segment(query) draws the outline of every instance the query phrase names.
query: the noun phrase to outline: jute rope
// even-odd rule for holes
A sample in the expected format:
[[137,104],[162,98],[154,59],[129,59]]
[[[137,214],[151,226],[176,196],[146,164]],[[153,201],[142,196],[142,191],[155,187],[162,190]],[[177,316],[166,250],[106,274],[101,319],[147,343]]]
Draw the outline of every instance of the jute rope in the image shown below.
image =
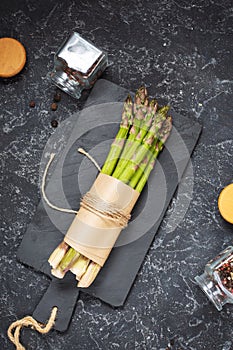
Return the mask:
[[[91,212],[104,218],[104,219],[108,219],[112,220],[122,228],[126,227],[128,222],[130,219],[130,214],[125,214],[123,210],[115,205],[110,204],[100,200],[99,197],[95,196],[90,193],[86,193],[84,197],[83,197],[81,201],[80,206]],[[45,187],[47,175],[50,166],[56,154],[52,153],[48,162],[45,169],[42,180],[42,184],[41,189],[43,198],[49,207],[55,210],[67,213],[77,214],[79,212],[74,210],[59,207],[50,202],[45,192]],[[101,168],[92,156],[82,148],[79,148],[78,151],[86,156],[95,165],[97,169],[101,172]]]
[[[46,166],[42,179],[42,183],[41,187],[42,195],[43,199],[44,199],[48,206],[55,210],[62,212],[76,214],[79,212],[71,209],[63,208],[57,206],[52,203],[51,202],[48,198],[45,191],[46,180],[49,168],[55,156],[55,155],[53,152],[50,156],[50,158]],[[87,158],[91,160],[91,162],[95,165],[99,172],[101,172],[101,168],[100,167],[94,158],[87,152],[82,148],[80,148],[79,147],[78,152],[84,154]]]
[[55,210],[62,212],[70,213],[74,213],[77,214],[77,211],[71,209],[67,209],[59,207],[51,203],[47,196],[45,192],[45,188],[47,175],[49,168],[55,156],[55,155],[53,152],[50,156],[50,158],[47,164],[43,175],[41,189],[43,198],[49,207],[50,207]]
[[57,307],[54,307],[51,312],[50,318],[49,319],[46,325],[39,323],[33,318],[31,316],[27,316],[23,318],[12,323],[9,327],[7,333],[9,338],[16,348],[16,350],[26,350],[26,349],[20,342],[20,332],[23,327],[30,327],[38,332],[42,334],[45,334],[49,332],[53,326],[54,325],[58,310]]
[[93,157],[87,152],[82,148],[78,148],[78,152],[83,154],[95,165],[99,172],[101,172],[101,169],[99,165]]
[[115,205],[111,205],[111,203],[108,203],[104,201],[101,201],[99,197],[94,195],[93,193],[87,192],[83,198],[80,204],[80,206],[91,212],[104,218],[105,219],[112,220],[122,228],[126,227],[131,216],[130,214],[125,214],[123,210]]

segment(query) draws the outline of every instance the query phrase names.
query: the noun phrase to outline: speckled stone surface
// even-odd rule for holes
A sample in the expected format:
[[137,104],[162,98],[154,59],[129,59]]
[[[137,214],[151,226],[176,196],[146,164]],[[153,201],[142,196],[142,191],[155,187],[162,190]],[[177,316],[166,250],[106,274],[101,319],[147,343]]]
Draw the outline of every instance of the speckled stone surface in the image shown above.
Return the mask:
[[[2,0],[0,4],[0,36],[13,36],[24,44],[27,50],[27,64],[23,71],[15,78],[0,81],[1,155],[1,205],[0,286],[0,349],[13,349],[7,338],[6,331],[9,324],[18,318],[32,313],[49,284],[48,278],[16,262],[16,252],[24,232],[34,213],[40,197],[39,186],[39,172],[41,156],[46,143],[53,131],[49,122],[55,118],[61,122],[83,107],[87,94],[83,94],[81,101],[77,101],[64,94],[56,112],[49,110],[55,90],[45,78],[52,67],[53,55],[63,39],[74,29],[108,51],[111,65],[103,77],[134,91],[141,83],[145,83],[161,103],[169,102],[177,112],[197,119],[203,126],[202,136],[192,158],[194,177],[194,186],[191,203],[185,216],[173,231],[174,211],[178,217],[185,191],[173,199],[172,203],[124,307],[115,309],[87,295],[82,295],[78,302],[69,331],[63,334],[53,331],[44,337],[30,330],[23,331],[22,340],[28,349],[48,350],[83,349],[146,349],[163,350],[167,348],[187,350],[200,349],[233,350],[233,334],[232,305],[225,306],[221,314],[214,308],[194,282],[194,277],[202,272],[205,263],[233,241],[233,227],[222,219],[217,208],[217,198],[222,188],[232,181],[233,138],[232,85],[233,68],[232,61],[233,4],[231,0],[219,1],[208,0],[190,1],[132,1],[122,2],[101,0],[97,1],[10,1]],[[32,98],[36,103],[35,109],[29,108],[29,102]]]

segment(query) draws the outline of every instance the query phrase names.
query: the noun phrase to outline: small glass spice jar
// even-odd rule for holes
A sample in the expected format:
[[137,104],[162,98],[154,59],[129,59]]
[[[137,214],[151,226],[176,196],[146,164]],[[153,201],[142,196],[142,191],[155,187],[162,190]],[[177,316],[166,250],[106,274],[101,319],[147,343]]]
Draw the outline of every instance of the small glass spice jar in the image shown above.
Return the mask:
[[198,284],[219,311],[222,310],[222,306],[227,303],[233,303],[233,247],[229,246],[217,256],[213,259],[207,263],[203,274],[194,278]]
[[84,39],[75,31],[60,47],[54,57],[54,66],[53,70],[50,74],[50,78],[55,85],[75,98],[80,98],[82,90],[91,88],[108,65],[108,61],[106,53],[96,47],[91,43]]

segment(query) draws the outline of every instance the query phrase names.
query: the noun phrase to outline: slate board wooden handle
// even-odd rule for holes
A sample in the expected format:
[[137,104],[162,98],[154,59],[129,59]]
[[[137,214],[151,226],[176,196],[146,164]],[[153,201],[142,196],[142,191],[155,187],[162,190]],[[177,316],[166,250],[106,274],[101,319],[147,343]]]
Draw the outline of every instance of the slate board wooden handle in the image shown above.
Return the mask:
[[74,287],[73,282],[72,284],[70,277],[61,280],[53,278],[48,288],[37,306],[34,311],[32,316],[39,322],[46,323],[50,316],[52,309],[55,305],[58,309],[57,315],[54,327],[57,331],[63,332],[67,330],[69,326],[77,300],[79,296],[79,289]]
[[[201,131],[201,127],[194,118],[190,119],[174,112],[174,124],[177,131],[168,141],[170,145],[170,152],[164,149],[160,162],[162,171],[156,173],[156,176],[151,175],[151,187],[155,179],[157,184],[153,185],[155,198],[160,198],[163,193],[163,187],[158,185],[163,184],[164,174],[167,174],[166,189],[166,200],[162,211],[158,219],[150,230],[129,244],[121,245],[112,251],[110,256],[94,283],[87,289],[80,290],[94,296],[115,307],[123,305],[131,288],[147,252],[154,238],[162,219],[188,163],[190,156],[196,144]],[[85,136],[75,136],[79,140],[78,145],[74,142],[72,147],[67,154],[64,165],[68,175],[73,166],[75,177],[65,176],[63,184],[71,196],[70,200],[81,198],[77,184],[76,170],[80,167],[80,159],[73,160],[72,156],[82,144],[86,145],[86,137],[90,137],[90,149],[106,139],[106,130],[110,131],[108,137],[113,130],[113,124],[118,108],[120,116],[121,104],[107,104],[107,102],[114,102],[123,100],[128,92],[114,84],[102,79],[96,82],[85,106],[90,108],[85,108],[82,112],[82,118],[78,118],[78,134]],[[32,222],[28,227],[18,251],[17,258],[23,263],[51,277],[49,265],[47,261],[51,252],[59,243],[63,237],[60,230],[52,223],[44,208],[42,200]],[[58,317],[54,328],[62,332],[68,327],[75,303],[78,297],[78,291],[75,280],[71,281],[69,272],[63,281],[53,281],[32,316],[39,321],[44,322],[48,319],[53,306],[58,306]],[[57,183],[51,179],[58,179],[56,168],[46,187],[52,194],[57,192]],[[105,128],[95,128],[92,135],[92,128],[89,134],[83,132],[91,128],[95,122],[98,126],[101,120]],[[144,201],[143,193],[139,203],[144,206],[148,198],[145,191]],[[90,185],[87,174],[91,171],[87,168],[83,178]],[[135,233],[133,224],[130,234],[129,226],[125,231],[127,235]],[[65,219],[68,228],[73,220],[69,216]],[[139,215],[140,207],[138,207],[135,216]],[[106,121],[111,121],[107,130]],[[70,279],[68,283],[63,284],[66,278]],[[64,164],[58,162],[57,169]],[[152,211],[155,216],[155,208],[153,207]],[[64,217],[61,222],[64,228]],[[69,304],[66,303],[70,294]],[[108,119],[110,114],[113,119]],[[71,136],[68,132],[67,139]]]

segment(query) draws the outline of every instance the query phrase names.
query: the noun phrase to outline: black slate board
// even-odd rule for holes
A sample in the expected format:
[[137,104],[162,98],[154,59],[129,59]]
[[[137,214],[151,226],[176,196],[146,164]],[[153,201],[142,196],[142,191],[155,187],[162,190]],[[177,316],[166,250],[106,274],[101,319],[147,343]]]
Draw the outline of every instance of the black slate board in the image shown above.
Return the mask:
[[[123,305],[140,267],[151,244],[184,171],[200,134],[201,126],[195,121],[172,112],[174,127],[171,135],[148,182],[132,214],[132,220],[128,227],[122,233],[108,260],[91,287],[82,290],[114,306]],[[77,148],[82,147],[91,152],[101,166],[107,154],[109,145],[117,130],[123,103],[109,103],[116,101],[123,101],[128,91],[105,80],[98,80],[87,101],[85,109],[76,118],[72,118],[73,128],[63,152],[59,157],[56,167],[46,187],[48,197],[59,206],[78,209],[80,196],[87,191],[93,182],[97,174],[95,167],[81,155],[77,153]],[[62,239],[74,216],[57,212],[45,206],[41,200],[32,222],[28,227],[18,251],[18,260],[52,277],[47,259],[51,252]],[[44,322],[48,317],[53,306],[58,306],[59,312],[55,327],[59,332],[67,329],[79,292],[73,274],[68,274],[63,282],[54,279],[51,285],[34,312],[33,316],[39,321]]]

